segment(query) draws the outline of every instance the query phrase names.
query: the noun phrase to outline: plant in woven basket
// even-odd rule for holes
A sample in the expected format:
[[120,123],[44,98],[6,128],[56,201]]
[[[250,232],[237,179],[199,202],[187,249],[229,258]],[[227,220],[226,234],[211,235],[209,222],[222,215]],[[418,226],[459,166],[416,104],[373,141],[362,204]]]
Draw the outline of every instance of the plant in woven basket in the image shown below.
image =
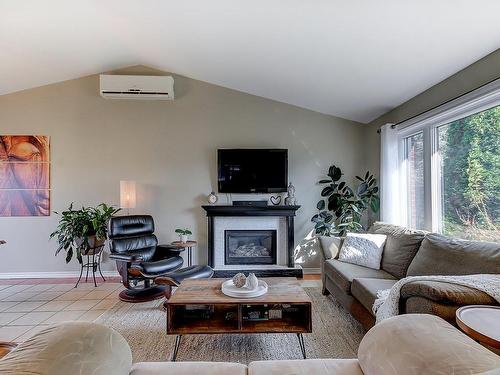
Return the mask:
[[350,188],[345,181],[341,181],[342,175],[342,170],[334,165],[330,166],[327,174],[328,178],[320,180],[319,184],[326,185],[321,192],[321,199],[317,204],[318,213],[310,219],[315,225],[315,234],[330,236],[342,236],[349,232],[358,232],[364,229],[361,223],[361,219],[364,212],[369,209],[373,212],[378,212],[380,205],[380,199],[378,193],[379,189],[375,178],[368,170],[363,177],[356,176],[356,179],[360,181],[355,189]]

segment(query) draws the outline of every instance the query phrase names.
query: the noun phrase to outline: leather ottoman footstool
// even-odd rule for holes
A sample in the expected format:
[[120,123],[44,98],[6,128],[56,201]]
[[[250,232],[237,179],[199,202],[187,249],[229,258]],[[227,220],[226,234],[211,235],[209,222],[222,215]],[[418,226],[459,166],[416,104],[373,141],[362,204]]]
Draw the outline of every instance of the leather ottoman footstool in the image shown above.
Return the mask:
[[[184,279],[211,278],[214,273],[213,269],[209,266],[205,265],[195,265],[173,271],[169,273],[155,278],[154,280],[154,284],[166,286],[165,292],[164,293],[167,301],[171,296],[172,292],[172,287],[178,287]],[[166,309],[166,302],[165,300],[164,307]]]

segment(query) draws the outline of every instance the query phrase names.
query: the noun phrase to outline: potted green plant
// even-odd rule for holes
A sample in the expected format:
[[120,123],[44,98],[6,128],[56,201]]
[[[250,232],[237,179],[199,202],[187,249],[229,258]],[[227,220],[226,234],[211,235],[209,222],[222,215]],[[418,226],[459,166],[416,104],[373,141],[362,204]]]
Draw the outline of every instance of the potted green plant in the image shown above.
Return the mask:
[[107,229],[108,223],[111,217],[121,209],[102,203],[95,207],[83,207],[77,210],[73,209],[73,202],[67,210],[63,211],[56,230],[50,234],[50,239],[56,238],[58,242],[58,247],[55,254],[57,256],[62,250],[66,250],[66,263],[70,262],[74,254],[79,262],[82,263],[82,254],[86,254],[89,250],[103,245],[107,237]]
[[175,233],[179,234],[180,242],[182,243],[186,243],[188,240],[188,236],[193,234],[192,233],[189,229],[186,228],[182,229],[179,228],[175,230]]
[[361,223],[361,219],[364,212],[369,209],[374,213],[378,212],[380,204],[379,191],[376,179],[368,170],[363,177],[355,176],[360,182],[357,187],[353,189],[347,185],[345,181],[340,181],[342,177],[342,170],[334,165],[333,165],[330,166],[327,174],[328,178],[320,180],[319,184],[326,185],[321,192],[321,199],[317,204],[318,213],[312,217],[311,221],[315,223],[315,234],[328,236],[332,235],[337,236],[343,236],[348,232],[358,232],[364,229]]

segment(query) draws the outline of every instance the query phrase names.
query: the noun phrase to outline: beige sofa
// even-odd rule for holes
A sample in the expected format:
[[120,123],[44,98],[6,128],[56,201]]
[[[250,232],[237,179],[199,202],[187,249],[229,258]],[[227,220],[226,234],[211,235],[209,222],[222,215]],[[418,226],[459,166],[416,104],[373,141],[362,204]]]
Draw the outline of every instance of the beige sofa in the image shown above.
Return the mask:
[[[324,294],[332,293],[340,303],[356,317],[367,329],[373,326],[375,320],[372,308],[378,290],[390,289],[398,280],[407,276],[436,275],[461,275],[487,273],[492,274],[500,274],[500,244],[484,242],[459,240],[434,233],[410,230],[403,227],[377,222],[369,229],[370,233],[383,234],[387,236],[380,269],[373,269],[338,261],[338,244],[333,237],[320,237],[322,253],[322,281]],[[461,306],[474,304],[497,305],[496,301],[485,293],[463,286],[440,282],[416,281],[405,285],[401,290],[400,313],[426,313],[439,316],[451,323],[455,324],[455,311]]]
[[73,322],[47,328],[22,344],[0,361],[0,374],[6,375],[189,375],[370,375],[471,374],[493,374],[500,370],[500,357],[486,349],[440,318],[431,315],[414,314],[400,316],[385,320],[370,330],[363,339],[359,347],[357,359],[322,359],[252,362],[248,366],[236,363],[194,362],[152,362],[132,364],[132,355],[128,344],[120,334],[104,326],[93,323]]

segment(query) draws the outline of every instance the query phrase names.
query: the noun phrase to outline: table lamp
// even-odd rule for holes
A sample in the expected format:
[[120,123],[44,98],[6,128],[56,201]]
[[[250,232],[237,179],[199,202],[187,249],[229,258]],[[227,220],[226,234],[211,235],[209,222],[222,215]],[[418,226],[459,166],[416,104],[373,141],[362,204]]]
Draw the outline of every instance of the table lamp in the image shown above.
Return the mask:
[[122,180],[120,183],[120,208],[127,208],[127,216],[129,213],[129,208],[136,208],[136,181],[126,181]]

